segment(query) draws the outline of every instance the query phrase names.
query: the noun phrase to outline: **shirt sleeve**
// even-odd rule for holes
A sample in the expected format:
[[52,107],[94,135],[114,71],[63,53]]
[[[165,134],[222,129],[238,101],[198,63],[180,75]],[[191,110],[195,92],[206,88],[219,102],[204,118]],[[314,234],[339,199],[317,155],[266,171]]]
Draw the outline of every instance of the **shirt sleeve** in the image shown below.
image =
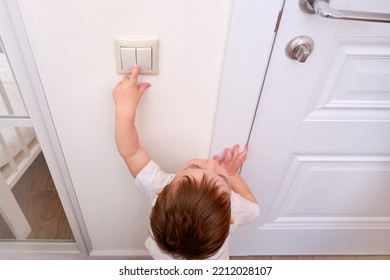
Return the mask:
[[238,194],[233,191],[232,190],[231,202],[231,206],[232,216],[234,220],[234,222],[231,226],[231,230],[235,230],[238,226],[244,225],[249,223],[256,219],[259,215],[260,214],[260,210],[258,204],[250,201],[244,198]]
[[135,179],[135,183],[138,189],[140,189],[148,198],[153,206],[157,198],[156,191],[160,188],[162,188],[169,184],[173,179],[175,175],[166,173],[153,161],[151,160],[138,174]]

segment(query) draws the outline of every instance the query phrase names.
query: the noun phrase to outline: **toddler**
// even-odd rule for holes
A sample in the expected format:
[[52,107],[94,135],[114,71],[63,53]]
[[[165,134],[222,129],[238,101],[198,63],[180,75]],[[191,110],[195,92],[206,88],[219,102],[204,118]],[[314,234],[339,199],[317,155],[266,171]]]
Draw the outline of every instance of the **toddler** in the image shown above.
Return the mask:
[[253,221],[259,214],[259,208],[254,196],[239,174],[239,169],[245,160],[248,152],[247,145],[241,153],[238,145],[226,149],[222,160],[217,155],[210,159],[193,159],[184,164],[176,174],[168,174],[162,171],[140,144],[135,124],[136,112],[137,107],[145,90],[150,87],[150,83],[137,84],[139,67],[135,65],[130,76],[124,76],[121,82],[113,89],[113,97],[116,105],[115,116],[115,135],[117,147],[137,185],[147,196],[153,205],[150,217],[150,223],[151,233],[145,244],[154,259],[229,259],[229,248],[230,232],[234,230],[239,226]]

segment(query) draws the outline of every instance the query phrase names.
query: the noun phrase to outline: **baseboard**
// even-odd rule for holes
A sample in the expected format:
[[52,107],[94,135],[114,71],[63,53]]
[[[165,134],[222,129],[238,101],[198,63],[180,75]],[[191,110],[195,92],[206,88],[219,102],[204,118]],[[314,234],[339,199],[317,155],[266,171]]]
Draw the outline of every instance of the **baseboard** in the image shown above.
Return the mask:
[[143,260],[152,259],[151,255],[145,250],[146,251],[108,251],[92,250],[90,253],[90,257],[94,259],[109,259],[107,260],[114,259],[112,260],[119,259],[126,259],[139,260]]

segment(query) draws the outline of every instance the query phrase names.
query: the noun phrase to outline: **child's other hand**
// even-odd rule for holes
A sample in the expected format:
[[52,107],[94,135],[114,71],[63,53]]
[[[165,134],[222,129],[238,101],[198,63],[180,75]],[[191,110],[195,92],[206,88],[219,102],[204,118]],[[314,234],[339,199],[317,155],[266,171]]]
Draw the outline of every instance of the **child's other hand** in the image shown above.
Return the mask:
[[218,155],[213,158],[220,161],[221,166],[226,169],[230,176],[237,174],[241,166],[245,161],[247,156],[248,150],[248,146],[246,145],[244,149],[240,154],[239,150],[239,145],[235,145],[232,151],[230,148],[226,148],[224,158],[223,160],[219,160]]
[[133,68],[130,77],[124,76],[121,82],[119,82],[113,90],[112,93],[117,109],[122,109],[128,113],[135,113],[137,107],[143,94],[147,88],[152,85],[149,83],[145,83],[137,84],[138,78],[139,66],[135,65]]

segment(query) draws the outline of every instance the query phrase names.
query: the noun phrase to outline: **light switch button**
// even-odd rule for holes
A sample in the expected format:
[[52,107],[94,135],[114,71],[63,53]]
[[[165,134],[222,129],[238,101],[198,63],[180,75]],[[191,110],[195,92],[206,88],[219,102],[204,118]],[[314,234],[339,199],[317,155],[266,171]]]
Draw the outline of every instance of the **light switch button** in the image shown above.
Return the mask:
[[145,71],[152,70],[152,48],[150,47],[144,47],[140,48],[136,48],[136,57],[137,65],[139,65],[141,71]]
[[132,68],[135,64],[136,66],[136,48],[122,47],[120,49],[121,66],[122,70],[131,71]]

